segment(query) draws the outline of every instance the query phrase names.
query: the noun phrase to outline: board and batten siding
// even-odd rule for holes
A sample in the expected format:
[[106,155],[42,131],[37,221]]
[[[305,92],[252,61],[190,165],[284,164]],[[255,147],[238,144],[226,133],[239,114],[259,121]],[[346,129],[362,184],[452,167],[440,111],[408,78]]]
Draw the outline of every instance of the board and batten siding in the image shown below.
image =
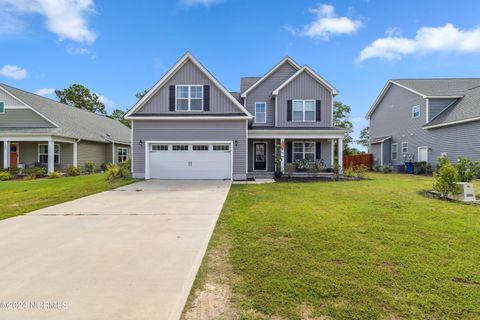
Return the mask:
[[[393,136],[390,140],[384,141],[384,165],[399,165],[404,164],[405,160],[413,156],[413,161],[418,161],[418,147],[428,147],[428,162],[433,166],[437,166],[437,159],[445,152],[452,162],[456,163],[460,156],[466,156],[473,160],[480,160],[480,122],[473,122],[431,129],[422,128],[426,123],[426,101],[422,97],[393,84],[370,117],[370,135],[372,139],[383,136]],[[391,148],[392,143],[398,143],[398,160],[391,160]],[[420,105],[420,117],[412,118],[412,107],[416,105]],[[402,153],[401,142],[408,142],[408,152]],[[372,145],[374,157],[378,157],[375,152]],[[377,163],[380,164],[380,158]],[[430,100],[429,109],[431,108]]]
[[281,66],[267,78],[255,88],[247,94],[244,104],[247,110],[253,115],[255,115],[255,102],[266,102],[267,104],[266,117],[267,115],[266,123],[257,123],[253,122],[252,126],[256,127],[267,126],[275,126],[275,101],[272,96],[272,92],[293,75],[298,70],[288,62],[286,62]]
[[[246,179],[246,156],[247,148],[246,133],[247,120],[203,121],[156,121],[150,120],[146,121],[138,120],[133,120],[133,136],[132,165],[134,177],[141,178],[145,178],[145,155],[146,141],[238,141],[238,145],[233,144],[233,178],[236,180],[242,180]],[[140,147],[140,139],[143,143]]]
[[[145,104],[145,105],[135,112],[135,114],[140,114],[144,113],[148,114],[155,113],[174,113],[169,111],[169,85],[210,85],[210,110],[203,113],[241,113],[242,111],[215,85],[212,82],[207,76],[190,61],[187,61]],[[175,111],[179,113],[196,113],[193,111]],[[202,111],[196,111],[198,114],[198,112],[202,113]]]
[[[306,72],[303,72],[287,85],[278,93],[277,100],[277,126],[282,127],[331,127],[332,97],[331,92]],[[309,122],[301,122],[287,121],[287,101],[290,100],[321,100],[321,121]]]

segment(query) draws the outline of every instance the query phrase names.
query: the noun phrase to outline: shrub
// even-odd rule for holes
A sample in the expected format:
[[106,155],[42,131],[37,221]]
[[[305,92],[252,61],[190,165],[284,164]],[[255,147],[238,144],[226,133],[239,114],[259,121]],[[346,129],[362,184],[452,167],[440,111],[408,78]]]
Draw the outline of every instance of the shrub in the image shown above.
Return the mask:
[[108,180],[121,179],[125,179],[130,177],[131,176],[130,165],[130,161],[125,161],[120,164],[121,165],[112,164],[108,164],[105,173],[106,177]]
[[433,186],[434,190],[439,192],[444,199],[450,195],[454,195],[459,193],[459,187],[457,182],[459,182],[459,178],[457,170],[453,164],[451,164],[449,160],[443,163],[439,171],[433,175],[435,179]]
[[69,166],[67,169],[67,175],[70,176],[78,176],[82,173],[81,172],[80,168],[73,166]]
[[55,172],[52,172],[47,176],[51,179],[56,179],[62,177],[62,173],[58,171],[53,171]]
[[376,172],[380,172],[382,171],[382,167],[380,165],[376,165],[373,167],[373,171]]
[[432,173],[432,169],[431,165],[427,162],[423,161],[424,162],[415,162],[414,165],[414,173],[417,174],[428,174]]
[[456,167],[458,174],[458,178],[460,182],[471,182],[474,178],[476,174],[476,170],[474,162],[469,159],[470,158],[464,157],[460,157],[457,163]]
[[34,167],[36,168],[25,169],[24,172],[29,179],[35,179],[45,177],[47,173],[46,169],[42,167]]
[[445,164],[450,162],[448,157],[446,156],[442,156],[438,158],[437,163],[438,161],[437,168],[436,172],[438,173],[441,167]]
[[11,172],[5,171],[0,171],[0,181],[6,181],[11,180],[15,177],[14,176]]
[[351,166],[347,168],[346,168],[343,173],[344,176],[347,177],[354,177],[355,173],[354,175],[354,170],[352,166]]
[[288,178],[291,178],[294,171],[295,171],[296,167],[296,165],[292,163],[287,163],[286,166],[286,170]]
[[368,167],[366,165],[362,164],[360,165],[359,165],[354,168],[354,172],[355,176],[359,179],[364,179],[368,170]]
[[112,163],[110,162],[106,162],[102,163],[100,167],[103,172],[105,172],[107,170],[107,166]]
[[391,173],[393,171],[393,167],[390,165],[386,165],[381,167],[381,171],[384,173]]
[[85,172],[88,174],[92,174],[94,172],[95,164],[94,162],[85,162],[84,166],[85,168]]

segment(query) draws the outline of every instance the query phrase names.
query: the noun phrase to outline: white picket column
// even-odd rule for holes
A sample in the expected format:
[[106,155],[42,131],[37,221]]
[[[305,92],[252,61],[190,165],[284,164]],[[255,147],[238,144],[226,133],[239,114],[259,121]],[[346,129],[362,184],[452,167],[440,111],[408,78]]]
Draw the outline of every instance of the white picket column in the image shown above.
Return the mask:
[[3,144],[3,167],[4,169],[8,169],[10,166],[10,141],[4,141]]
[[54,158],[54,145],[55,145],[54,141],[50,140],[49,142],[48,140],[48,173],[50,173],[54,172],[54,167],[55,163]]
[[339,173],[340,175],[343,174],[343,137],[342,139],[338,139],[338,161]]

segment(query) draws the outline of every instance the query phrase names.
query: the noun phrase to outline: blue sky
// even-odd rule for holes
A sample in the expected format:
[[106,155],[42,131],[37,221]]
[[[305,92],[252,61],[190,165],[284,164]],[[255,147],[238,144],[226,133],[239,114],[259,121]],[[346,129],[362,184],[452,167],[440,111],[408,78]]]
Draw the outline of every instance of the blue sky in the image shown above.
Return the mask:
[[230,91],[239,91],[239,77],[262,75],[287,54],[301,64],[308,64],[340,90],[339,100],[352,106],[352,119],[357,133],[367,124],[363,117],[389,78],[480,77],[480,1],[474,1],[429,1],[384,1],[376,0],[340,1],[318,1],[174,0],[151,1],[45,0],[0,0],[0,81],[30,91],[53,97],[51,89],[62,89],[74,83],[83,84],[103,98],[109,110],[130,108],[136,101],[134,94],[152,86],[185,51],[191,51]]

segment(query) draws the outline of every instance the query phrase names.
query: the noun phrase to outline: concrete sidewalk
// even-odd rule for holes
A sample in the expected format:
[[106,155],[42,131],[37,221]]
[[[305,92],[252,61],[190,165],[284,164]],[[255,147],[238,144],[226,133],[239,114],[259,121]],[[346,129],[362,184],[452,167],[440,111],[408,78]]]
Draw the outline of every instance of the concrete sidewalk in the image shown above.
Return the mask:
[[177,319],[180,315],[230,186],[230,182],[216,181],[145,181],[37,211],[27,215],[0,221],[0,253],[0,271],[0,319]]

